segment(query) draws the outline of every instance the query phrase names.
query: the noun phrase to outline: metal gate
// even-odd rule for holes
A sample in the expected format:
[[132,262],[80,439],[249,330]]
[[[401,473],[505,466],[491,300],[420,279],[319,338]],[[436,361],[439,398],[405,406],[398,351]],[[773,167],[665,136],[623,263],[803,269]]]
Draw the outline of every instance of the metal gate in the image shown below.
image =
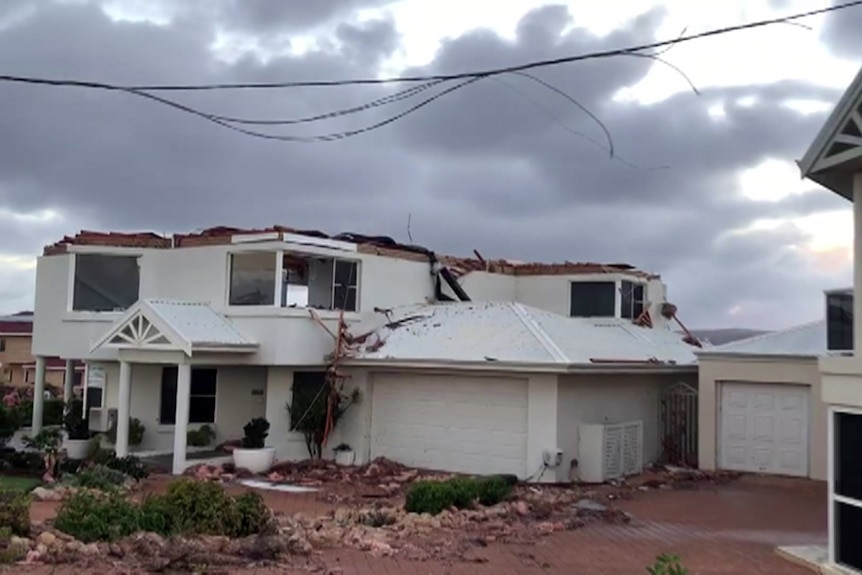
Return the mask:
[[683,382],[679,382],[663,390],[660,397],[659,414],[659,435],[661,442],[661,461],[666,464],[690,467],[696,467],[698,463],[697,445],[698,441],[698,392],[696,388]]

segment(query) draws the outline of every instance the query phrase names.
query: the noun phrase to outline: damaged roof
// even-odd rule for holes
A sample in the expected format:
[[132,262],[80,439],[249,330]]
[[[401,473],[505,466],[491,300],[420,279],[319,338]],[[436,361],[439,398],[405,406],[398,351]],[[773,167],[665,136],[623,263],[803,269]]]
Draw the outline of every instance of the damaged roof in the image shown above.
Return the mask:
[[481,363],[540,364],[561,367],[576,365],[618,364],[649,364],[658,366],[693,365],[696,359],[692,346],[682,341],[681,336],[668,329],[640,327],[625,319],[611,318],[569,318],[514,302],[459,302],[401,308],[390,313],[387,323],[381,327],[364,330],[360,325],[350,329],[359,344],[350,356],[357,360],[384,360]]
[[[220,226],[197,232],[168,236],[148,232],[136,233],[100,232],[83,230],[74,236],[67,236],[43,249],[43,255],[47,256],[67,253],[69,245],[162,249],[170,249],[231,244],[235,235],[271,235],[270,241],[288,241],[290,236],[300,236],[325,240],[334,240],[356,244],[358,252],[379,256],[427,262],[431,251],[420,246],[399,243],[391,237],[353,233],[342,233],[330,235],[314,230],[304,230],[277,225],[264,228],[248,229]],[[461,257],[437,254],[433,254],[442,264],[451,268],[456,275],[461,275],[474,271],[481,271],[512,275],[562,275],[620,273],[640,277],[658,279],[658,275],[646,272],[624,263],[566,262],[553,263],[519,262],[503,259],[487,259],[474,249],[474,257]]]
[[827,323],[825,319],[796,326],[783,330],[759,335],[711,348],[697,354],[704,356],[719,355],[738,356],[777,356],[818,357],[827,353]]

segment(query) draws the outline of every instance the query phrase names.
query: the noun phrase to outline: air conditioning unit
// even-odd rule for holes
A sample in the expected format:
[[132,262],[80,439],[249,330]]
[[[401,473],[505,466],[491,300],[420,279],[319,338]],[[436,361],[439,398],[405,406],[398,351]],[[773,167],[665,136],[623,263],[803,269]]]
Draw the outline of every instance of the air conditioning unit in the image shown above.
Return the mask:
[[118,416],[116,408],[89,408],[89,431],[104,433],[108,431],[116,420]]
[[640,473],[643,468],[643,421],[635,421],[615,424],[579,424],[579,452],[578,477],[581,482],[590,483],[599,483]]

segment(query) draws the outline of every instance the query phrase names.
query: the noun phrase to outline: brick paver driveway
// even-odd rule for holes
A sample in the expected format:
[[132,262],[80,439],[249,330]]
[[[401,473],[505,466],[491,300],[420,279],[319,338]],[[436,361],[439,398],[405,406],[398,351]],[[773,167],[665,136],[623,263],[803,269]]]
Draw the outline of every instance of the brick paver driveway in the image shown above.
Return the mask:
[[345,552],[334,554],[329,564],[338,567],[344,575],[398,574],[411,575],[444,574],[459,575],[464,574],[627,575],[646,574],[646,567],[662,552],[678,554],[692,575],[732,574],[737,575],[804,575],[811,572],[775,556],[774,548],[779,545],[821,543],[826,541],[826,488],[824,483],[780,478],[745,477],[728,485],[689,491],[657,491],[640,494],[633,500],[622,502],[620,506],[634,515],[634,522],[625,526],[605,525],[552,535],[531,546],[504,545],[478,550],[474,555],[488,562],[446,566],[389,559],[375,559],[361,553]]
[[[327,551],[323,557],[330,573],[342,575],[529,575],[645,575],[647,566],[660,554],[666,552],[680,555],[691,575],[804,575],[811,572],[775,556],[774,548],[779,545],[822,543],[826,541],[826,487],[824,483],[778,478],[745,477],[731,484],[686,491],[652,491],[638,494],[634,499],[619,504],[635,517],[630,525],[598,525],[542,538],[532,545],[494,545],[477,549],[472,554],[476,562],[447,564],[411,561],[397,558],[376,558],[366,553],[352,550]],[[15,566],[14,573],[68,575],[86,572],[71,566]],[[231,573],[270,575],[309,572],[282,568],[251,571],[230,570]],[[106,567],[98,573],[128,573]]]

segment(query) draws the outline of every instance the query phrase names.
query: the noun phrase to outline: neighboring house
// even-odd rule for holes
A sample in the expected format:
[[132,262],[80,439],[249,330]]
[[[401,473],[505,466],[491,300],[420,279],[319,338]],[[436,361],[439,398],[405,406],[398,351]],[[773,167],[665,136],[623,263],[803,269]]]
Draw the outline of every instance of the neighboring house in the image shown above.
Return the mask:
[[[18,314],[0,317],[0,371],[3,383],[17,387],[24,387],[33,385],[35,378],[35,359],[31,352],[33,324],[33,312],[22,312]],[[66,362],[55,357],[47,358],[45,380],[46,384],[58,388],[63,388],[67,367],[72,374],[73,385],[81,386],[84,369],[83,362]]]
[[827,352],[827,321],[823,320],[765,334],[697,352],[699,371],[699,393],[698,442],[699,468],[707,470],[720,469],[805,477],[822,480],[827,478],[827,457],[822,447],[826,441],[826,408],[822,401],[818,359]]
[[[545,481],[594,476],[603,466],[633,468],[657,458],[664,439],[659,416],[660,395],[677,386],[696,388],[695,341],[674,332],[676,307],[667,302],[661,278],[621,264],[541,264],[438,256],[422,248],[396,244],[392,239],[344,234],[334,237],[279,228],[253,232],[216,227],[201,233],[163,237],[152,234],[80,234],[48,247],[38,261],[33,349],[40,366],[48,355],[87,362],[85,381],[91,424],[105,425],[105,415],[116,409],[118,454],[127,453],[128,416],[139,418],[146,428],[141,449],[172,453],[175,474],[186,468],[186,430],[206,423],[214,427],[218,442],[240,438],[243,425],[253,417],[266,417],[272,425],[268,439],[281,460],[307,457],[302,435],[292,431],[286,405],[308,385],[319,389],[336,344],[331,334],[343,327],[351,336],[338,361],[347,378],[346,389],[359,389],[361,399],[339,423],[329,447],[343,441],[353,446],[359,463],[381,455],[417,466],[473,473],[508,472],[526,479]],[[40,426],[42,405],[34,404],[33,426]]]
[[[829,355],[821,358],[819,365],[822,376],[822,400],[829,405],[827,446],[829,485],[829,561],[862,574],[862,548],[859,544],[859,535],[862,531],[862,453],[859,448],[862,443],[862,298],[854,298],[852,306],[853,328],[850,338],[852,351],[841,355]],[[799,164],[802,176],[810,179],[853,202],[854,240],[854,294],[862,293],[862,69],[836,106]]]

